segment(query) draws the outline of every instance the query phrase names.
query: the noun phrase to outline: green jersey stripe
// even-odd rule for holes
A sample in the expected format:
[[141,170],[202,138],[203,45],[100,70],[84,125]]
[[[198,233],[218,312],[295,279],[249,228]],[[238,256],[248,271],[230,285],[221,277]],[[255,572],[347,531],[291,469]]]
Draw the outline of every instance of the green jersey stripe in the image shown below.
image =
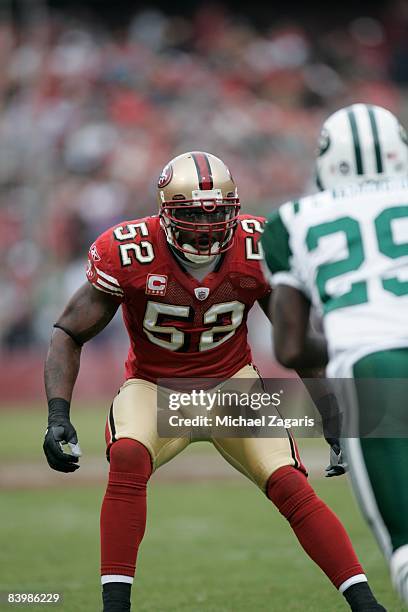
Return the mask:
[[371,129],[372,129],[375,152],[377,170],[378,174],[383,172],[383,167],[381,149],[380,145],[378,129],[376,120],[374,110],[372,106],[368,106],[368,113],[370,121]]
[[356,166],[356,171],[358,175],[363,174],[363,168],[361,151],[360,140],[357,125],[355,114],[353,110],[348,110],[348,117],[350,124],[353,140],[355,156]]

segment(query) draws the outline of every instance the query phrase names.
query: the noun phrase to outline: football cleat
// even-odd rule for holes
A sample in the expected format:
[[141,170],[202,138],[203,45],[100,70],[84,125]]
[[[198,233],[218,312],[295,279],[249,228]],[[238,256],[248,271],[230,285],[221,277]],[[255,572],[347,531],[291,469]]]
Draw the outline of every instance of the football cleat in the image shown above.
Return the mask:
[[390,566],[391,578],[394,586],[400,597],[405,604],[408,604],[408,545],[403,545],[392,554],[390,561]]
[[319,138],[316,162],[316,181],[319,189],[323,190],[341,186],[351,183],[407,176],[408,172],[408,144],[407,133],[394,115],[389,111],[381,107],[367,104],[355,104],[348,107],[340,109],[329,117],[323,125]]
[[165,166],[158,180],[158,197],[160,218],[168,243],[183,254],[185,258],[197,264],[210,262],[219,254],[228,250],[233,244],[234,233],[237,226],[240,206],[236,185],[227,166],[220,159],[209,153],[194,151],[177,156]]

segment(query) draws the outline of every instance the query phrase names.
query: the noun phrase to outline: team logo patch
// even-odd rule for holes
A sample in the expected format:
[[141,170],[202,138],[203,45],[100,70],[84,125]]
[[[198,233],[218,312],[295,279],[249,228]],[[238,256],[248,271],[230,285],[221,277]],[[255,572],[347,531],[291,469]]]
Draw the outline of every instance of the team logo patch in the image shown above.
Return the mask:
[[173,168],[171,164],[167,164],[163,169],[160,176],[158,180],[158,188],[161,189],[168,185],[170,182],[173,176]]
[[92,244],[90,248],[90,253],[93,259],[93,260],[98,261],[102,260],[101,259],[98,252],[95,244]]
[[401,139],[402,140],[404,144],[408,145],[408,137],[407,132],[404,127],[400,124],[399,125],[399,132]]
[[165,296],[167,288],[168,279],[167,275],[151,274],[147,274],[145,293],[149,295],[160,296]]
[[86,275],[88,279],[92,282],[97,276],[93,261],[89,258],[88,257],[88,261],[86,271]]
[[210,291],[208,287],[197,287],[199,288],[195,288],[194,291],[195,295],[198,300],[203,301],[208,297]]
[[342,175],[346,175],[350,173],[350,166],[347,161],[342,161],[339,165],[339,170]]

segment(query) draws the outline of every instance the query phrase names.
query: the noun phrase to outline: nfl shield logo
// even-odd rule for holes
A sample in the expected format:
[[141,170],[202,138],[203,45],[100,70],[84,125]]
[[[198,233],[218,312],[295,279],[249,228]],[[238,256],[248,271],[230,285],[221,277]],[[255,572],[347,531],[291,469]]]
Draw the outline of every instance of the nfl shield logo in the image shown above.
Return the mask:
[[195,288],[194,291],[196,298],[201,301],[205,300],[208,297],[209,293],[209,288],[205,287],[197,287],[199,288]]

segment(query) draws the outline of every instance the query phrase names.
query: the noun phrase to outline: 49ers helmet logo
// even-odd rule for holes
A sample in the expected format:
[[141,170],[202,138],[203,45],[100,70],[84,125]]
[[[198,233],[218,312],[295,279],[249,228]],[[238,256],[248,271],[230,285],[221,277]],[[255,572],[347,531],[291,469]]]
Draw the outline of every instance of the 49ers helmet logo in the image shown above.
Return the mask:
[[173,174],[173,168],[171,164],[167,164],[163,169],[160,176],[158,180],[158,188],[161,189],[168,185],[170,182],[172,178]]

